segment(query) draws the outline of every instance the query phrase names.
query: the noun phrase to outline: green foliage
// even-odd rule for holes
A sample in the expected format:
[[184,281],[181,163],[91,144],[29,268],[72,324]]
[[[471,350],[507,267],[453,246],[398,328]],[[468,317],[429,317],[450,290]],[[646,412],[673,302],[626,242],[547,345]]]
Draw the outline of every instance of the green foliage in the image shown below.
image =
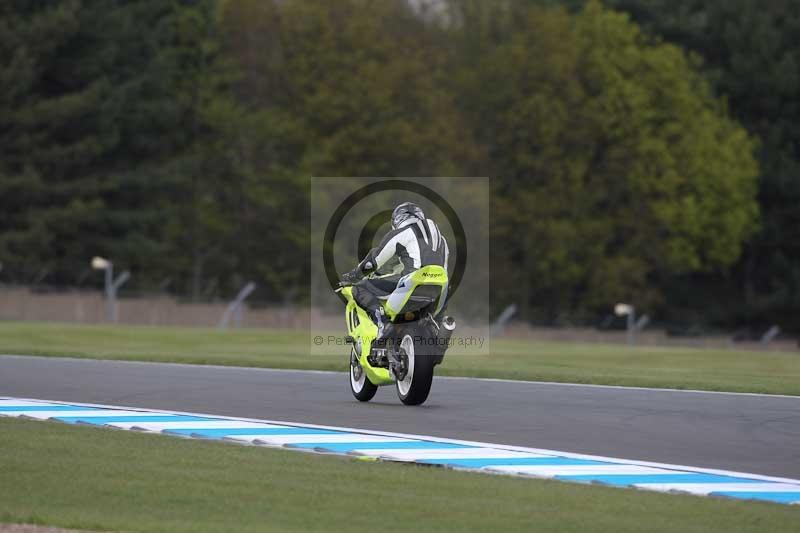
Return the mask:
[[[0,6],[0,47],[4,60],[0,70],[3,90],[0,99],[0,151],[0,214],[3,230],[0,239],[3,261],[10,270],[21,268],[32,258],[43,268],[52,269],[65,260],[65,248],[59,238],[75,234],[78,226],[97,219],[99,184],[89,179],[81,179],[82,171],[93,164],[114,145],[116,135],[101,137],[91,127],[108,124],[98,108],[101,101],[108,96],[110,88],[108,81],[96,76],[91,60],[78,72],[72,72],[76,61],[71,44],[80,36],[79,2],[65,2],[56,4],[9,2]],[[87,126],[81,127],[75,123],[79,120]]]
[[253,235],[239,257],[250,256],[256,278],[269,286],[272,299],[290,286],[303,291],[308,279],[308,206],[307,185],[309,176],[373,176],[450,175],[458,172],[460,162],[469,159],[469,139],[448,94],[440,85],[444,61],[424,25],[403,2],[370,2],[351,0],[333,3],[324,1],[290,1],[276,5],[259,1],[225,2],[219,5],[225,52],[236,65],[240,74],[232,89],[245,113],[222,138],[236,154],[233,169],[248,180],[243,191],[251,216],[238,230]]
[[669,275],[729,265],[740,256],[740,243],[752,232],[758,211],[753,199],[757,167],[752,155],[754,144],[710,95],[707,86],[681,51],[672,45],[650,45],[635,26],[624,17],[590,3],[576,18],[555,10],[532,9],[512,37],[484,59],[469,98],[487,94],[475,119],[482,125],[501,184],[498,193],[498,238],[516,241],[503,264],[513,268],[507,290],[512,295],[520,285],[534,302],[549,302],[549,318],[626,299],[653,306],[661,299],[653,280]]
[[95,254],[111,256],[120,266],[134,269],[146,276],[157,269],[163,248],[159,233],[165,214],[158,208],[165,189],[154,169],[187,142],[181,125],[185,115],[183,103],[175,99],[174,77],[182,75],[178,58],[171,57],[172,31],[171,20],[178,15],[175,8],[158,1],[124,3],[71,1],[56,2],[7,2],[1,7],[0,42],[7,59],[0,68],[2,119],[0,147],[0,224],[0,253],[8,276],[19,281],[29,281],[34,273],[54,283],[75,283],[88,275],[88,260]]
[[457,172],[461,160],[468,158],[462,124],[449,94],[441,87],[444,59],[436,46],[435,37],[402,1],[371,2],[363,0],[334,1],[286,1],[280,8],[280,23],[274,26],[275,62],[261,74],[281,79],[280,96],[271,102],[289,109],[301,130],[302,154],[299,161],[300,170],[313,175],[368,176],[448,175]]
[[[714,98],[694,59],[672,45],[654,42],[623,15],[604,9],[598,2],[562,2],[571,12],[548,0],[450,0],[421,11],[405,0],[294,0],[100,1],[60,0],[56,2],[4,2],[0,7],[0,250],[4,277],[25,282],[44,276],[54,283],[73,284],[89,276],[88,258],[104,254],[135,273],[130,286],[147,289],[158,285],[199,300],[232,293],[249,279],[259,283],[261,300],[295,300],[305,292],[308,278],[308,176],[385,176],[488,175],[493,177],[492,269],[497,305],[520,302],[528,319],[540,308],[551,321],[565,314],[592,313],[624,298],[652,308],[663,302],[663,287],[680,275],[718,272],[736,262],[757,225],[755,141],[731,118],[725,103]],[[782,153],[776,176],[789,176],[795,160],[785,149],[797,124],[785,120],[775,138],[762,134],[762,154]],[[736,73],[755,85],[760,65],[742,44],[729,61]],[[764,231],[786,246],[793,233],[782,228],[797,212],[788,209],[775,219],[769,210]],[[780,51],[787,46],[767,35],[776,21],[754,15],[760,29],[751,40]],[[794,79],[787,75],[768,79],[782,101],[791,102]],[[728,84],[733,116],[750,116],[733,86]],[[772,99],[765,98],[752,108],[775,116]],[[794,57],[787,54],[770,72],[789,71]],[[770,206],[783,205],[762,186],[761,197]],[[723,34],[732,48],[737,33],[733,24]]]
[[[729,101],[732,114],[745,125],[751,134],[758,136],[761,142],[759,153],[761,168],[758,197],[763,217],[760,231],[750,243],[732,278],[703,280],[719,287],[718,292],[734,292],[748,307],[746,319],[784,323],[792,316],[800,316],[800,212],[800,110],[797,96],[800,90],[800,50],[797,37],[800,26],[800,5],[792,0],[761,2],[754,0],[720,0],[701,2],[693,0],[609,0],[612,6],[627,11],[652,34],[681,45],[702,57],[704,74],[711,80],[715,92]],[[691,286],[682,289],[691,294]],[[728,315],[727,320],[740,318]],[[795,320],[792,327],[800,326]]]

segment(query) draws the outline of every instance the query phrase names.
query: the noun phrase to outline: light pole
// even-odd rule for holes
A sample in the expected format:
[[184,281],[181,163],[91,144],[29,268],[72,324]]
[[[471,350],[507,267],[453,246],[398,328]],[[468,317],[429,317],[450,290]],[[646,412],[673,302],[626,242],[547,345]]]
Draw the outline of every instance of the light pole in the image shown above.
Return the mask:
[[635,320],[635,307],[632,305],[624,303],[619,303],[614,306],[614,311],[617,316],[627,316],[627,342],[630,346],[635,344],[635,331],[636,327]]
[[105,258],[95,256],[91,261],[91,265],[93,269],[105,271],[105,294],[107,310],[107,318],[109,322],[116,323],[118,319],[117,294],[118,289],[130,278],[130,271],[125,271],[118,276],[116,281],[113,276],[113,263]]

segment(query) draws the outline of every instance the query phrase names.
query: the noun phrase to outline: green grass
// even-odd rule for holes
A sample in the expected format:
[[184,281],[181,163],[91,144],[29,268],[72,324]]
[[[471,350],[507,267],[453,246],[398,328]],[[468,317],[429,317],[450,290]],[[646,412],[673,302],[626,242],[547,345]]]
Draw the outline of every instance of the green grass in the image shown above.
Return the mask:
[[124,531],[409,531],[473,531],[642,532],[766,532],[798,531],[800,508],[774,504],[661,494],[586,485],[470,473],[427,467],[358,461],[351,459],[103,429],[68,426],[57,423],[0,418],[0,522],[26,522],[82,529]]
[[[743,351],[566,343],[552,343],[494,340],[491,344],[491,353],[483,355],[448,355],[436,373],[446,375],[618,385],[769,393],[800,395],[800,352],[747,352]],[[347,370],[346,346],[336,355],[309,355],[308,332],[272,330],[238,330],[225,332],[211,329],[86,326],[34,323],[0,322],[0,353],[58,356],[302,369]]]

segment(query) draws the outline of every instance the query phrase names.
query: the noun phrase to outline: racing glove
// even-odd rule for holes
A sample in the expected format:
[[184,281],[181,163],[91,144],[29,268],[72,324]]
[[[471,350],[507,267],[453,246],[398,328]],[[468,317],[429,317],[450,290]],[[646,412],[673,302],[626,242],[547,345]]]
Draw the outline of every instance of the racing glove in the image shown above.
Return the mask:
[[341,282],[348,284],[354,284],[361,280],[363,277],[358,268],[346,273],[341,275]]

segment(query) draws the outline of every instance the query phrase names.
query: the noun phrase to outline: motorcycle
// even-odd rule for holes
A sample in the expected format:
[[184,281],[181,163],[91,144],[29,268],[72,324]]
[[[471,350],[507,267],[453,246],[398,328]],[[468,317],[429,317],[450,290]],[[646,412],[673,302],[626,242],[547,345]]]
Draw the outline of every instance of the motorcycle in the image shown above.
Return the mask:
[[380,386],[395,384],[399,399],[406,405],[420,405],[427,399],[432,383],[434,367],[442,362],[456,324],[452,317],[442,315],[447,294],[448,274],[442,266],[428,265],[404,276],[398,281],[397,288],[382,301],[384,312],[389,321],[384,339],[376,343],[378,329],[365,309],[358,305],[353,295],[353,285],[342,281],[337,291],[346,299],[345,315],[348,333],[345,339],[350,346],[350,385],[352,393],[357,400],[364,402],[371,400]]

